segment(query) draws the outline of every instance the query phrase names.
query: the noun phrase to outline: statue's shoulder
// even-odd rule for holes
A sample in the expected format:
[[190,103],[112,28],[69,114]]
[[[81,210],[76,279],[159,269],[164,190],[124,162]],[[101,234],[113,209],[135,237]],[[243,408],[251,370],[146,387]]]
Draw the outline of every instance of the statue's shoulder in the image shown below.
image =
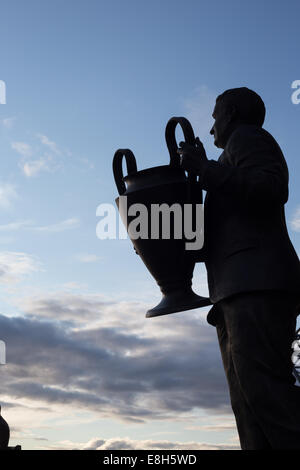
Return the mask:
[[260,139],[267,136],[272,137],[266,130],[256,125],[244,124],[242,124],[238,127],[237,127],[230,137],[229,142],[235,142],[240,140],[242,141],[250,139],[252,140],[255,139]]
[[230,150],[238,149],[240,150],[244,149],[246,150],[251,148],[255,149],[257,147],[267,147],[276,149],[280,149],[277,142],[271,134],[263,128],[259,126],[255,125],[242,124],[233,132],[228,141],[227,145],[227,149]]

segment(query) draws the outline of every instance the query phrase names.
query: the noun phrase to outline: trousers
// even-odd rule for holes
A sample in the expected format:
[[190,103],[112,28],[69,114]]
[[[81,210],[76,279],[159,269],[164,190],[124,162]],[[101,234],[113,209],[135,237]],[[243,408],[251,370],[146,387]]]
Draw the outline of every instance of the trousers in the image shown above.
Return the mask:
[[293,374],[292,353],[292,344],[295,337],[296,325],[296,318],[299,310],[299,298],[290,293],[278,291],[258,291],[235,295],[216,303],[216,326],[223,364],[229,387],[231,405],[235,418],[242,450],[287,449],[300,449],[300,388],[296,384],[296,380]]

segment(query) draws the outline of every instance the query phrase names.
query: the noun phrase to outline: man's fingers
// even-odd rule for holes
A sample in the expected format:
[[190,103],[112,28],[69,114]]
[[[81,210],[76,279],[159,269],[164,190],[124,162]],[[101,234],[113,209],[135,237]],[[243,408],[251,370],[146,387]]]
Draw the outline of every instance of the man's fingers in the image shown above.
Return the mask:
[[203,147],[203,144],[200,140],[198,136],[195,140],[197,146],[199,147]]
[[187,152],[193,152],[191,151],[195,150],[195,145],[192,145],[185,142],[180,142],[179,145],[180,149],[185,150]]
[[179,145],[183,144],[182,145],[181,147],[177,149],[177,153],[182,154],[188,154],[191,150],[190,146],[184,142],[179,144]]
[[181,166],[185,167],[185,166],[189,167],[191,166],[191,162],[189,156],[184,154],[180,156],[180,162]]
[[186,142],[185,141],[181,141],[179,144],[180,147],[183,148],[192,148],[190,149],[194,148],[194,145]]

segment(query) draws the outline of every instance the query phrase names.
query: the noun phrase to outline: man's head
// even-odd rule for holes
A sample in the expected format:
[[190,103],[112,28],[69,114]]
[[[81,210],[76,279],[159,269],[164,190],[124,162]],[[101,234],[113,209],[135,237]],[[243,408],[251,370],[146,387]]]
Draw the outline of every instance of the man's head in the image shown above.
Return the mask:
[[265,116],[265,107],[264,103],[259,95],[253,91],[245,87],[228,89],[217,97],[215,107],[212,115],[215,120],[215,122],[210,132],[214,137],[216,146],[220,148],[224,148],[232,132],[241,124],[253,124],[261,127],[263,124]]

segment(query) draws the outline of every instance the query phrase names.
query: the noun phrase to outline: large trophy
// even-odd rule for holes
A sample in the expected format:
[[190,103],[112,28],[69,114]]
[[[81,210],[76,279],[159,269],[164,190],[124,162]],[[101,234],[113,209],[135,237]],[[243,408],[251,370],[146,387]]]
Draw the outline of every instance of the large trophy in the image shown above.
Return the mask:
[[[113,172],[119,195],[115,200],[122,220],[126,228],[135,250],[159,285],[163,296],[159,304],[147,312],[146,317],[153,317],[203,307],[211,304],[210,299],[195,294],[192,289],[192,279],[195,262],[201,260],[202,249],[187,249],[187,245],[190,241],[186,236],[186,222],[189,217],[190,224],[195,227],[197,217],[202,207],[202,191],[196,176],[191,173],[187,173],[180,165],[180,159],[175,134],[176,125],[180,123],[186,143],[194,144],[195,138],[193,130],[188,120],[182,117],[172,117],[167,124],[165,132],[166,141],[170,156],[170,161],[168,165],[159,166],[138,171],[134,155],[130,149],[120,149],[116,151],[113,160]],[[141,232],[146,232],[146,236],[136,236],[136,232],[132,228],[132,223],[137,229],[136,216],[137,212],[140,217],[139,221],[143,226]],[[128,176],[123,176],[122,162],[125,157]],[[184,215],[188,209],[188,217]]]

